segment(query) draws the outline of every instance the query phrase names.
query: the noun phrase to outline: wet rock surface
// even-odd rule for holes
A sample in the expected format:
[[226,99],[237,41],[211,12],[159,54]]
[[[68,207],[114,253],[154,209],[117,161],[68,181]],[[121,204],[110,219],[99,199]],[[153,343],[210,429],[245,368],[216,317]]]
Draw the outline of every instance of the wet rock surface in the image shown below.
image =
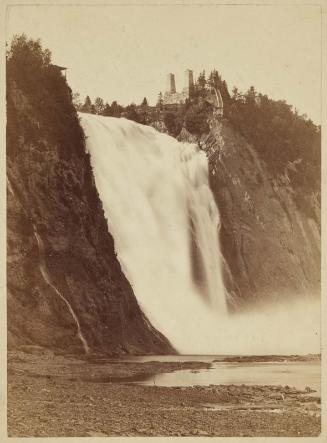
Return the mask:
[[153,362],[139,363],[107,360],[105,364],[96,359],[81,360],[71,357],[54,355],[52,352],[32,353],[21,352],[10,352],[8,360],[8,431],[10,437],[54,436],[317,436],[320,432],[320,398],[307,390],[301,390],[286,386],[214,385],[206,386],[172,387],[146,386],[113,382],[102,382],[99,377],[105,374],[124,379],[127,375],[165,372],[181,369],[207,368],[208,363],[194,362]]
[[[261,160],[253,147],[225,121],[212,118],[210,125],[210,134],[201,137],[198,142],[207,155],[209,163],[210,186],[219,209],[221,221],[220,234],[221,247],[224,260],[224,280],[230,294],[230,307],[238,310],[241,306],[268,301],[283,300],[304,295],[314,298],[320,294],[320,204],[314,195],[310,196],[312,205],[311,217],[300,212],[295,203],[293,196],[294,192],[287,171],[273,178],[266,163]],[[179,139],[188,142],[188,137],[181,133]]]
[[[131,286],[124,274],[118,261],[113,238],[109,232],[103,209],[94,181],[93,174],[78,119],[71,109],[68,86],[64,88],[67,99],[63,108],[55,111],[53,118],[43,123],[36,110],[32,95],[19,89],[14,81],[8,80],[7,92],[8,110],[8,127],[13,135],[7,140],[7,269],[8,347],[13,348],[23,345],[38,345],[81,354],[86,350],[81,335],[91,351],[106,352],[118,355],[143,353],[174,353],[172,347],[162,334],[153,327],[141,311]],[[56,131],[56,137],[66,138],[65,143],[52,135],[55,120],[61,129]],[[56,90],[49,89],[49,102],[56,102]],[[81,135],[71,139],[68,135],[74,131]],[[70,117],[71,124],[67,124],[67,113]]]

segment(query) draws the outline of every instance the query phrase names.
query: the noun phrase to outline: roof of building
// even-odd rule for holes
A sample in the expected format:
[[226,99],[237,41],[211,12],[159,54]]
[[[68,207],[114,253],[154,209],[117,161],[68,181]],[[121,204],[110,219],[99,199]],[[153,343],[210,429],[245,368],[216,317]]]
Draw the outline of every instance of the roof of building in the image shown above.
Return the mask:
[[57,65],[52,64],[53,67],[58,69],[59,70],[67,70],[68,68]]

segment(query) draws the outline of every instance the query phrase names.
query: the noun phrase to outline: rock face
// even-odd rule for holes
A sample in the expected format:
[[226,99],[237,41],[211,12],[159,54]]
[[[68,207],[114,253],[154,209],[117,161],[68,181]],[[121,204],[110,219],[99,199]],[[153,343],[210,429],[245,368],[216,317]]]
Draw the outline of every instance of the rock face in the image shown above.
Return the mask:
[[239,135],[229,127],[228,123],[213,118],[209,135],[200,140],[202,147],[207,153],[209,160],[210,179],[211,187],[220,211],[221,221],[220,235],[222,251],[225,261],[225,280],[235,304],[239,305],[281,297],[283,298],[300,295],[313,296],[319,294],[320,288],[320,208],[313,195],[311,199],[313,218],[309,218],[298,211],[292,197],[292,189],[286,172],[277,179],[272,179],[264,162],[260,160],[252,147]]
[[[8,83],[8,122],[16,138],[7,142],[7,234],[8,242],[7,263],[8,301],[8,348],[26,344],[38,345],[71,352],[99,351],[113,354],[132,353],[175,353],[170,343],[151,326],[141,311],[129,283],[123,274],[115,254],[114,243],[108,231],[102,207],[94,183],[88,155],[85,151],[83,144],[70,146],[68,153],[59,143],[55,143],[47,134],[52,128],[44,128],[35,116],[33,101],[12,82]],[[66,119],[64,109],[61,115],[54,115],[52,119]],[[29,137],[32,127],[34,136]]]
[[153,127],[158,131],[164,133],[168,133],[168,130],[164,122],[162,121],[155,121],[149,125]]
[[197,137],[189,132],[185,127],[183,127],[179,135],[176,137],[178,141],[190,143],[197,143]]

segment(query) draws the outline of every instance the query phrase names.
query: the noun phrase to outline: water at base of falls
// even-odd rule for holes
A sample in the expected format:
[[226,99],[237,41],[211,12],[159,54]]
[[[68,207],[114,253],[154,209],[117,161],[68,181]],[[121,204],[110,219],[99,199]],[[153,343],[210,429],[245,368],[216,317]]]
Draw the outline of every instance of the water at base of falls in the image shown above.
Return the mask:
[[[86,144],[91,156],[91,162],[97,187],[122,268],[132,286],[140,306],[153,325],[169,339],[179,352],[208,354],[245,352],[250,343],[252,353],[271,352],[270,342],[274,346],[274,336],[278,322],[273,324],[262,315],[255,317],[230,317],[227,312],[225,290],[222,279],[218,234],[219,213],[208,183],[208,165],[205,153],[199,150],[196,145],[180,143],[173,138],[158,132],[154,129],[128,120],[80,113],[81,122],[87,137]],[[284,319],[287,334],[294,334],[292,323],[288,321],[287,312],[277,316]],[[281,346],[281,352],[289,352]],[[291,352],[296,352],[293,346]]]

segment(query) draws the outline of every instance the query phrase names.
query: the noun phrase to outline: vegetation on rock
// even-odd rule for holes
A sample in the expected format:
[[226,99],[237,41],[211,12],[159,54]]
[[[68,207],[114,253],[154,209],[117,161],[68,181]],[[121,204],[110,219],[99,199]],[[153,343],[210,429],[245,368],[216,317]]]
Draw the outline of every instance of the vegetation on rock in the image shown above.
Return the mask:
[[[7,52],[7,110],[8,114],[7,131],[7,155],[13,155],[18,135],[17,127],[22,129],[26,142],[38,141],[45,137],[50,137],[51,141],[60,145],[62,157],[67,157],[72,148],[78,149],[83,148],[84,136],[82,129],[78,123],[78,118],[76,110],[72,102],[72,92],[58,67],[51,63],[51,52],[47,49],[43,49],[39,40],[28,39],[25,34],[13,37],[10,48]],[[14,86],[27,96],[29,104],[33,110],[33,120],[26,115],[14,115],[12,99],[10,92]]]
[[210,120],[213,114],[214,108],[206,99],[207,90],[213,87],[220,90],[224,105],[224,114],[223,121],[228,123],[252,145],[259,156],[267,165],[269,172],[274,179],[284,175],[294,189],[294,199],[299,209],[308,216],[318,219],[312,210],[312,197],[316,205],[320,206],[321,128],[316,125],[304,115],[301,115],[283,100],[274,100],[256,91],[252,85],[247,92],[241,93],[235,86],[230,94],[226,83],[217,71],[213,70],[206,78],[205,70],[200,73],[194,87],[193,97],[182,104],[170,106],[163,105],[162,93],[159,94],[156,106],[157,112],[153,112],[153,107],[149,107],[145,98],[140,106],[133,104],[123,107],[114,102],[110,106],[106,103],[106,111],[96,106],[97,98],[94,107],[87,96],[84,105],[77,103],[77,108],[83,112],[93,112],[99,114],[127,118],[143,124],[152,124],[159,120],[164,123],[170,135],[178,137],[183,128],[199,139],[210,132]]

